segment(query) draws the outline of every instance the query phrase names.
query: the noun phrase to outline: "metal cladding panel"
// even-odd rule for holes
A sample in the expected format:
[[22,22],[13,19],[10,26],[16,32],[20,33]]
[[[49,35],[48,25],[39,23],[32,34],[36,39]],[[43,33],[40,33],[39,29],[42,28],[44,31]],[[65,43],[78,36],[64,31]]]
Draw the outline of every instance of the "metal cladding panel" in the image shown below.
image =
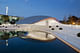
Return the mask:
[[35,23],[39,21],[50,17],[51,16],[31,16],[33,17],[29,17],[18,21],[16,24],[30,24]]

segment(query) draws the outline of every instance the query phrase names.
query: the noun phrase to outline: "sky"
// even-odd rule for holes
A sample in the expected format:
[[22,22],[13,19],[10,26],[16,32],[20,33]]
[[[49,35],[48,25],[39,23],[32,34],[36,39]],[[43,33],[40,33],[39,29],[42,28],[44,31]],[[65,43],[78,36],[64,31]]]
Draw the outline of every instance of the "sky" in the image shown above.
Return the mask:
[[0,14],[5,14],[5,7],[8,6],[9,10],[9,11],[8,15],[17,16],[24,17],[27,18],[25,17],[36,16],[41,15],[54,17],[60,20],[61,20],[65,17],[67,17],[73,15],[79,17],[80,17],[80,0],[0,0]]

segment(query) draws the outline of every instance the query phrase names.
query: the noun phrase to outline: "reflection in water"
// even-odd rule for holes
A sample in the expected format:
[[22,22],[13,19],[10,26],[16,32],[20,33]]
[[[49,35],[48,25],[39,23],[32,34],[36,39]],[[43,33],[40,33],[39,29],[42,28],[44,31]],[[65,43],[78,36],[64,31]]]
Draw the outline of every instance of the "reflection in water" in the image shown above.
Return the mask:
[[[27,53],[76,53],[73,49],[68,46],[65,45],[64,43],[62,43],[60,40],[56,39],[54,42],[52,41],[52,42],[40,42],[36,40],[28,39],[27,40],[26,39],[23,39],[23,40],[17,37],[22,37],[28,34],[28,32],[25,32],[25,31],[5,31],[3,32],[3,31],[0,31],[0,39],[2,39],[0,40],[0,43],[2,43],[0,44],[0,53],[26,53],[27,52]],[[7,47],[4,46],[5,43],[6,43],[1,41],[1,40],[3,40],[3,41],[7,39],[9,39],[9,46]],[[25,41],[24,41],[25,40]],[[2,44],[2,45],[1,44]]]
[[0,39],[2,40],[6,40],[10,38],[18,37],[22,37],[26,35],[27,35],[28,32],[22,31],[0,31]]

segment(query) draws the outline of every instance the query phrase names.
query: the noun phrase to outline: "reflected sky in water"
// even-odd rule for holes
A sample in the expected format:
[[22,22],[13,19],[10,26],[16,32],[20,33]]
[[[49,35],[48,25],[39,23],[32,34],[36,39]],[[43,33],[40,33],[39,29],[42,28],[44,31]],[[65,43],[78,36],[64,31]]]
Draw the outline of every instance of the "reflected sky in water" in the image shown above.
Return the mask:
[[6,45],[2,43],[1,45],[0,43],[0,53],[76,53],[73,49],[63,43],[57,39],[53,41],[49,42],[42,42],[34,40],[29,39],[23,40],[25,39],[17,38],[18,37],[9,39],[9,46],[6,46]]

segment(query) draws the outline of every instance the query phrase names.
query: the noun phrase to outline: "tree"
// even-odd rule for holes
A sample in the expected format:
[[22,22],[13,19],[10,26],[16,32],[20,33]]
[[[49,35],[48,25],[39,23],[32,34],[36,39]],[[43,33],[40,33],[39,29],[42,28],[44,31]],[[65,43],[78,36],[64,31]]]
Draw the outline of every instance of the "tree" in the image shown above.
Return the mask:
[[78,19],[78,17],[74,16],[70,16],[69,15],[68,20],[70,23],[71,25],[74,21],[75,23]]

